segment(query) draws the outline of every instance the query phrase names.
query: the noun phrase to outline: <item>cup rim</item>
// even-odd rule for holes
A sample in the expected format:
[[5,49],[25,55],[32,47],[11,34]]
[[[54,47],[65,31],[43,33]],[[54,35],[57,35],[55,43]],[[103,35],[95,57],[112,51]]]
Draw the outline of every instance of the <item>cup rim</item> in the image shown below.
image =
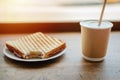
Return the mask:
[[80,21],[80,23],[79,23],[81,27],[83,27],[93,29],[108,29],[113,27],[113,23],[109,21],[105,20],[101,21],[104,22],[110,23],[108,24],[111,26],[107,27],[101,27],[103,28],[99,27],[100,28],[96,27],[90,27],[87,25],[85,25],[85,22],[94,21],[99,21],[97,20],[82,20],[84,21]]

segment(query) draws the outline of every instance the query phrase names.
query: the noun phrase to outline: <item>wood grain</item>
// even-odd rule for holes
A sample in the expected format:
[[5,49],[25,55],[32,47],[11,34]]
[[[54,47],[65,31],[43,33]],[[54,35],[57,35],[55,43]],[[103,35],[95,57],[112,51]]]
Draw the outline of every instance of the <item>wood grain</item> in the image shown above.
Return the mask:
[[40,62],[36,62],[32,63],[28,62],[21,62],[12,60],[3,55],[3,50],[5,45],[5,41],[15,39],[21,36],[26,35],[24,34],[10,34],[12,35],[6,34],[0,35],[0,80],[119,80],[120,78],[120,32],[112,32],[110,37],[107,55],[105,58],[106,59],[102,62],[97,63],[93,63],[85,61],[82,57],[81,48],[81,36],[80,32],[66,32],[62,33],[46,33],[48,34],[55,37],[65,40],[67,44],[67,49],[66,53],[62,56],[58,58],[48,61]]

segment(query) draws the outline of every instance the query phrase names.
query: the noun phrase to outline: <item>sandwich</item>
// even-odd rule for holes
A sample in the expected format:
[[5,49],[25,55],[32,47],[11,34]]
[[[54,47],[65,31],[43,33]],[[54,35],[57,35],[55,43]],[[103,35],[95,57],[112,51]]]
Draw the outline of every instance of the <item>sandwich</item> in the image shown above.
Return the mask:
[[52,37],[48,35],[41,32],[37,32],[37,33],[30,34],[22,37],[18,39],[10,41],[6,41],[6,46],[10,52],[11,52],[18,57],[25,59],[38,58],[47,58],[57,54],[62,51],[66,48],[66,43],[62,40],[60,40],[54,37]]

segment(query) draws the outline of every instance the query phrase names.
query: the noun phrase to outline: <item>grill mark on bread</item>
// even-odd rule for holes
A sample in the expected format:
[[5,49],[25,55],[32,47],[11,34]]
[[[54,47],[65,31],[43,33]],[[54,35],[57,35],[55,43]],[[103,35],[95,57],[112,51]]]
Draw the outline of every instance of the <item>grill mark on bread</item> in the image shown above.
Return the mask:
[[43,42],[40,40],[39,39],[37,36],[37,35],[34,34],[34,36],[39,43],[38,45],[42,44],[41,45],[41,46],[45,53],[48,52],[49,49],[45,46]]
[[[49,51],[55,47],[51,46],[53,44],[49,44],[48,41],[44,38],[45,37],[40,35],[40,34],[37,34],[40,39],[41,37],[42,42],[49,48]],[[49,40],[49,42],[50,42],[50,41]]]
[[34,45],[31,45],[31,43],[27,38],[29,37],[27,36],[23,38],[25,42],[28,49],[29,49],[29,53],[27,53],[27,58],[28,56],[30,57],[32,56],[29,56],[31,53],[31,51],[35,50],[34,49]]
[[[28,47],[26,43],[26,41],[25,43],[23,39],[22,41],[22,37],[19,41],[21,42],[21,44],[19,44],[22,48],[23,46],[23,51],[25,48],[26,54],[27,55],[28,54],[30,49]],[[22,46],[20,45],[22,44]]]
[[23,38],[22,36],[21,40],[26,47],[27,51],[28,51],[27,54],[28,55],[32,49],[30,48],[29,43],[28,45],[26,40],[25,42],[25,37]]
[[20,42],[21,43],[20,41],[18,44],[18,40],[17,39],[14,43],[14,46],[15,44],[16,48],[19,47],[18,50],[20,48],[22,53],[25,53],[26,55],[26,50],[24,49],[22,49],[24,48],[19,45]]
[[41,49],[41,46],[39,46],[35,43],[37,42],[35,41],[33,36],[31,34],[29,37],[28,35],[28,40],[30,40],[31,44],[34,45],[35,48],[39,51],[43,53],[45,52]]
[[52,39],[55,40],[58,44],[62,44],[61,43],[58,39],[54,38]]
[[[24,49],[25,53],[26,54],[29,52],[27,48],[24,46],[23,42],[19,39],[18,38],[17,45],[22,48],[23,51]],[[19,44],[18,42],[19,40]]]
[[33,49],[36,50],[38,50],[38,47],[36,45],[34,40],[29,36],[28,40],[30,41],[31,45],[33,45]]
[[30,51],[35,50],[34,45],[33,46],[29,40],[28,41],[28,36],[26,36],[25,38],[24,36],[25,43],[26,41],[28,48],[29,46]]
[[[13,45],[11,49],[15,46],[15,49],[12,50],[14,54],[16,55],[16,54],[19,54],[16,56],[25,58],[25,53],[27,52],[24,49],[23,50],[21,46],[19,46],[17,42],[18,42],[18,40],[15,41],[14,40],[12,45]],[[9,46],[11,46],[9,45]],[[19,56],[18,55],[19,55]]]
[[27,36],[23,39],[25,39],[27,44],[28,44],[28,46],[30,49],[30,51],[36,50],[35,46],[33,45],[32,44],[30,40],[28,40],[28,36]]
[[[23,53],[26,52],[22,50],[21,47],[20,47],[15,44],[16,43],[12,41],[11,44],[12,45],[13,44],[15,46],[12,46],[17,48],[17,50],[20,50],[22,54]],[[13,50],[13,52],[14,52],[14,51]]]
[[21,49],[23,53],[24,51],[20,48],[22,47],[17,46],[17,45],[15,42],[11,42],[11,46],[13,43],[14,46],[12,47],[15,47],[19,49],[20,51]]
[[59,45],[54,41],[53,40],[50,36],[46,35],[46,36],[50,41],[51,42],[55,45],[55,47]]
[[52,44],[53,49],[54,48],[57,46],[55,44],[50,41],[52,40],[47,39],[49,38],[45,36],[47,35],[44,35],[41,33],[40,32],[41,36],[44,36],[44,38],[51,46]]
[[44,43],[45,49],[47,47],[48,52],[49,51],[49,47],[45,41],[45,40],[42,39],[44,38],[39,35],[37,35],[39,39],[40,38],[43,45]]
[[[19,57],[22,57],[23,53],[22,55],[22,52],[20,52],[21,49],[16,47],[15,45],[12,44],[14,44],[14,42],[13,41],[9,42],[11,41],[7,42],[6,41],[6,46],[10,48],[7,48],[15,55]],[[12,45],[14,45],[13,46],[9,46]],[[12,49],[15,48],[15,50]]]

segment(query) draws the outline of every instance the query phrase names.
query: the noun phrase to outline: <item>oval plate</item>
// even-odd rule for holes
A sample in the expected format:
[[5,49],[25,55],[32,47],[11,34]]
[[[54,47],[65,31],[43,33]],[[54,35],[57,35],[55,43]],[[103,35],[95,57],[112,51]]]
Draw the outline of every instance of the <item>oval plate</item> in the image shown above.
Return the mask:
[[28,59],[23,59],[16,56],[6,48],[4,48],[3,51],[4,55],[11,59],[18,61],[31,62],[41,61],[45,61],[53,59],[59,57],[65,53],[66,49],[65,49],[57,54],[51,57],[42,59],[38,58]]

